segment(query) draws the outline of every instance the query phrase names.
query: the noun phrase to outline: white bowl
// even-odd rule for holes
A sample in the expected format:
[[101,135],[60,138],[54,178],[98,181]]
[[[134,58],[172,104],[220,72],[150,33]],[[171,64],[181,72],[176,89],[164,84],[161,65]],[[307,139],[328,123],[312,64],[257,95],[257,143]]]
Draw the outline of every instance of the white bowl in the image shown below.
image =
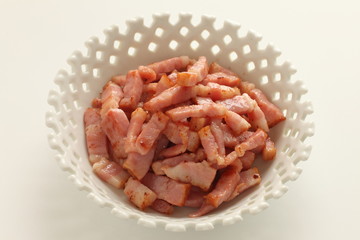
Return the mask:
[[[111,207],[111,213],[121,217],[135,219],[139,224],[149,227],[161,226],[170,231],[184,231],[188,229],[203,230],[213,229],[215,224],[220,223],[224,225],[231,224],[242,219],[242,215],[246,213],[255,214],[268,207],[267,199],[278,198],[287,191],[286,182],[297,179],[302,170],[295,165],[308,158],[312,148],[306,139],[314,133],[314,126],[307,116],[312,114],[312,106],[305,96],[306,90],[301,81],[294,79],[295,70],[289,62],[279,62],[280,52],[271,45],[261,42],[264,47],[260,48],[261,37],[253,32],[245,30],[235,23],[228,21],[223,21],[223,26],[215,27],[215,17],[201,16],[200,22],[193,26],[194,17],[189,14],[182,14],[171,17],[179,18],[176,23],[171,23],[167,14],[152,16],[150,27],[144,24],[144,18],[139,18],[126,22],[126,31],[119,31],[119,27],[111,27],[105,30],[105,40],[101,42],[96,36],[86,42],[87,53],[75,51],[68,61],[69,69],[59,71],[55,79],[56,89],[49,91],[48,102],[51,106],[46,115],[46,124],[52,130],[48,137],[50,146],[55,150],[55,157],[62,169],[70,172],[70,178],[81,189],[89,192],[88,196],[102,206]],[[232,201],[224,204],[215,211],[201,218],[187,218],[190,209],[178,209],[173,216],[165,216],[150,210],[143,212],[131,205],[122,191],[115,189],[101,181],[93,172],[87,158],[83,124],[83,114],[93,98],[97,96],[103,85],[113,76],[152,62],[180,55],[187,55],[193,58],[204,55],[210,62],[215,61],[239,74],[243,79],[255,83],[277,105],[284,110],[287,120],[272,129],[270,135],[275,142],[278,152],[275,160],[269,163],[258,159],[254,162],[262,174],[262,181],[260,185],[242,194]]]

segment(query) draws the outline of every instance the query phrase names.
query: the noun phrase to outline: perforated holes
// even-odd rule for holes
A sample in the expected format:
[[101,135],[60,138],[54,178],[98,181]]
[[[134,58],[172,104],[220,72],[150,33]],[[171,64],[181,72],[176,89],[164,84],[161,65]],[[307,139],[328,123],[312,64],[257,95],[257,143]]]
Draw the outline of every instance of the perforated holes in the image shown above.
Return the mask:
[[67,126],[65,120],[62,118],[59,120],[61,125],[62,125],[63,128],[66,128]]
[[68,142],[64,139],[63,138],[62,142],[65,147],[68,147],[69,146]]
[[254,70],[255,69],[255,65],[254,62],[250,61],[252,62],[250,62],[247,64],[247,68],[248,72],[250,72]]
[[295,154],[296,150],[295,149],[292,149],[288,152],[288,156],[291,157]]
[[98,77],[100,76],[99,71],[99,69],[98,68],[94,68],[93,71],[93,76],[97,78]]
[[273,96],[272,100],[275,101],[279,100],[280,98],[280,92],[275,92],[273,95]]
[[275,169],[279,170],[284,164],[285,163],[282,162],[278,163],[275,167]]
[[195,40],[193,40],[190,44],[190,45],[193,50],[195,50],[199,47],[199,43]]
[[68,102],[64,102],[66,103],[63,103],[63,107],[67,113],[68,111],[69,113],[70,109]]
[[269,76],[265,75],[263,77],[262,75],[261,82],[262,86],[263,85],[268,83],[269,81],[268,77]]
[[119,49],[120,47],[120,41],[119,40],[115,40],[114,43],[114,47],[115,49]]
[[224,43],[227,45],[227,44],[231,43],[232,39],[231,36],[227,35],[223,38]]
[[253,205],[255,202],[255,200],[250,200],[252,201],[248,202],[247,206]]
[[292,132],[292,136],[295,138],[297,138],[299,134],[300,130],[299,132],[299,129],[294,129]]
[[214,55],[216,55],[220,52],[220,48],[216,45],[214,45],[211,49],[211,50]]
[[294,112],[291,116],[291,118],[295,120],[298,116],[298,112]]
[[249,54],[251,50],[250,46],[249,45],[245,45],[243,48],[243,53],[245,54]]
[[268,65],[268,61],[266,59],[262,59],[264,60],[261,60],[260,65],[261,68],[266,68]]
[[88,72],[88,68],[87,65],[83,64],[81,66],[81,70],[83,73],[87,73]]
[[84,92],[89,92],[90,91],[89,88],[88,83],[82,83],[82,88]]
[[230,53],[229,57],[231,61],[234,61],[239,58],[238,57],[237,53],[233,51],[233,52]]
[[286,169],[282,169],[279,173],[279,175],[280,177],[284,175],[286,173]]
[[78,110],[82,109],[81,106],[80,106],[78,101],[76,100],[74,100],[73,103],[75,108]]
[[71,92],[75,93],[77,91],[75,87],[74,83],[69,83],[69,87]]
[[283,147],[282,152],[284,153],[288,152],[290,148],[290,146],[291,145],[287,144]]
[[188,33],[189,31],[190,30],[186,27],[182,27],[180,30],[180,34],[185,37]]
[[280,81],[281,79],[281,74],[280,73],[276,73],[274,77],[274,81]]
[[287,137],[290,135],[291,131],[291,129],[289,128],[284,131],[284,136]]
[[305,142],[306,138],[307,140],[308,135],[306,134],[305,134],[300,138],[301,142]]
[[283,110],[283,114],[286,118],[287,117],[287,113],[288,113],[287,109],[285,109]]
[[113,56],[110,56],[109,61],[110,64],[115,65],[117,62],[117,57]]
[[80,156],[76,153],[78,152],[73,151],[73,154],[76,159],[80,160]]
[[203,30],[205,31],[202,31],[201,35],[204,40],[206,40],[209,36],[210,34],[208,30]]
[[99,51],[96,52],[96,57],[98,60],[102,60],[103,58],[103,52]]
[[73,133],[71,132],[70,131],[69,136],[71,139],[71,140],[75,142],[76,139]]
[[293,94],[292,93],[288,93],[286,99],[287,101],[291,101],[293,97]]
[[133,47],[129,47],[128,51],[128,55],[130,56],[134,56],[136,52],[135,48]]
[[152,52],[155,52],[157,47],[157,44],[156,44],[152,42],[148,45],[148,50]]
[[158,28],[155,30],[155,34],[157,37],[161,37],[163,35],[164,31],[162,28]]
[[138,42],[140,42],[142,38],[142,34],[140,33],[135,33],[134,36],[134,40]]
[[178,42],[174,40],[172,40],[169,45],[170,49],[175,50],[176,50],[177,46],[178,46]]
[[69,122],[74,129],[75,127],[76,129],[77,125],[74,119],[72,117],[71,119],[70,117]]

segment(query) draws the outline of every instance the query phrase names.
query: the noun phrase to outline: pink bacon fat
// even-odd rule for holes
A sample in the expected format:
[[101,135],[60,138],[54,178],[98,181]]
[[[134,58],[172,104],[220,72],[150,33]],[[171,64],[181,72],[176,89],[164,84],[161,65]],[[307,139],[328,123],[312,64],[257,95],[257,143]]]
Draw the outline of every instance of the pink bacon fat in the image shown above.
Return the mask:
[[180,57],[176,57],[165,60],[148,65],[148,67],[152,69],[157,75],[157,78],[155,79],[160,79],[161,75],[165,73],[169,73],[175,70],[176,70],[180,71],[185,69],[188,64],[189,64],[190,60],[188,56],[182,56]]
[[105,87],[101,95],[101,104],[102,102],[101,109],[101,113],[100,111],[102,118],[106,114],[109,109],[116,109],[119,107],[119,103],[121,99],[122,99],[124,95],[122,90],[117,84],[110,82],[108,82]]
[[100,113],[99,109],[89,108],[85,111],[84,116],[85,130],[87,150],[88,150],[89,158],[90,163],[93,164],[103,158],[108,158],[109,156],[107,149],[106,136],[101,127],[101,122]]
[[129,71],[129,72],[126,77],[126,83],[124,87],[124,97],[120,102],[120,107],[123,109],[135,109],[138,103],[142,94],[143,86],[143,80],[142,80],[138,70],[132,70],[134,71]]
[[138,137],[141,131],[143,124],[146,120],[147,116],[146,112],[141,108],[137,108],[134,112],[132,112],[130,121],[128,129],[127,136],[124,147],[127,153],[132,152],[137,152],[137,149],[135,144]]
[[110,161],[103,157],[100,161],[96,162],[93,166],[93,171],[104,181],[117,188],[123,188],[126,182],[130,176],[127,171],[125,171],[119,164]]
[[152,205],[156,199],[156,194],[147,187],[137,180],[130,177],[125,186],[124,192],[127,197],[128,197],[130,201],[140,209],[143,210],[148,207]]

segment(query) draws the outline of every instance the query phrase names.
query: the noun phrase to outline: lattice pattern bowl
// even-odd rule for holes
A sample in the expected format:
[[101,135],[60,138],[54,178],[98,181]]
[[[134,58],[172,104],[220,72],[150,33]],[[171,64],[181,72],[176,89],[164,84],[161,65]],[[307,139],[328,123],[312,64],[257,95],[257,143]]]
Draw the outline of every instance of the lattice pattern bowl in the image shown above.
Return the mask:
[[[218,21],[213,17],[201,16],[199,22],[194,25],[194,16],[187,14],[173,15],[161,14],[152,16],[150,24],[145,24],[144,19],[139,18],[126,22],[126,28],[110,27],[104,31],[105,40],[101,41],[96,37],[90,38],[85,44],[87,52],[75,51],[68,60],[68,70],[60,70],[55,79],[56,88],[49,92],[48,101],[50,108],[46,115],[46,124],[51,129],[48,138],[50,147],[55,150],[55,157],[62,169],[69,172],[71,180],[82,190],[88,191],[88,196],[102,206],[110,207],[112,213],[122,218],[135,219],[137,223],[149,227],[162,227],[169,231],[204,230],[214,229],[215,224],[228,225],[240,220],[245,213],[255,214],[268,207],[267,199],[279,198],[287,191],[286,182],[297,179],[302,170],[296,166],[300,161],[308,159],[311,149],[308,138],[314,134],[314,125],[311,121],[312,106],[306,97],[306,89],[301,81],[295,79],[295,70],[288,61],[281,62],[280,52],[271,45],[264,42],[259,35],[241,28],[238,24],[228,21]],[[258,159],[254,163],[260,170],[263,180],[259,186],[247,191],[232,201],[224,204],[215,211],[205,216],[194,219],[186,217],[190,209],[179,209],[174,216],[165,216],[152,211],[142,212],[131,205],[121,190],[117,190],[104,183],[95,176],[87,159],[83,125],[83,114],[93,98],[97,96],[103,86],[113,75],[124,73],[141,65],[180,55],[187,55],[193,58],[205,55],[209,62],[215,61],[239,74],[243,79],[254,83],[277,105],[284,111],[287,120],[272,129],[270,135],[275,142],[279,153],[271,164]],[[172,22],[172,17],[179,18]]]

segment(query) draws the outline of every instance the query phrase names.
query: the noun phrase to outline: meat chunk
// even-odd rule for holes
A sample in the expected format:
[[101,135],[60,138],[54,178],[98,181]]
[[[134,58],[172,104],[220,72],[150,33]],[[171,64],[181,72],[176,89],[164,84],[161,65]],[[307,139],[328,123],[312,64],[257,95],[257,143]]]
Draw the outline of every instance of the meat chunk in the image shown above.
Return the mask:
[[236,95],[235,97],[228,99],[217,101],[215,102],[224,106],[229,110],[236,113],[241,114],[245,114],[253,111],[254,108],[256,104],[257,103],[246,94],[242,94],[244,95]]
[[226,86],[211,82],[210,82],[205,86],[200,84],[195,86],[197,94],[197,96],[204,97],[210,97],[213,101],[219,100],[228,99],[240,94],[240,92],[238,88],[234,88]]
[[158,212],[169,215],[173,213],[174,209],[174,207],[172,205],[165,201],[160,199],[156,199],[151,206],[151,208]]
[[130,174],[140,180],[144,177],[149,170],[153,159],[154,157],[156,146],[154,146],[144,155],[142,155],[137,152],[130,152],[127,157],[123,165],[124,168],[128,170]]
[[154,174],[149,172],[144,177],[141,182],[155,192],[158,198],[164,200],[169,203],[176,206],[183,206],[188,196],[190,190],[191,184],[180,183],[176,181],[165,176],[158,176]]
[[93,164],[103,158],[108,158],[109,156],[107,149],[106,136],[101,127],[101,121],[99,109],[89,108],[85,111],[84,117],[85,131],[87,148],[89,156],[89,160],[91,164]]
[[169,140],[175,144],[187,144],[188,141],[189,127],[185,125],[181,124],[176,124],[173,122],[169,121],[166,127],[163,132],[163,133]]
[[165,174],[172,179],[187,183],[191,183],[191,185],[199,187],[205,191],[209,189],[211,184],[215,177],[216,173],[216,169],[212,168],[205,160],[201,162],[182,162],[177,165],[173,167],[169,167],[167,166],[162,168]]
[[135,144],[136,140],[140,133],[142,128],[142,126],[145,121],[147,117],[147,115],[145,111],[141,108],[137,108],[136,110],[132,112],[130,121],[128,129],[127,136],[125,143],[125,150],[127,153],[132,152],[137,152],[137,148]]
[[152,163],[152,168],[155,174],[158,175],[163,175],[165,174],[162,169],[162,168],[167,167],[173,167],[177,165],[182,162],[189,161],[191,161],[196,162],[197,160],[196,155],[192,153],[191,154],[185,153],[178,156],[164,159],[165,160],[156,161]]
[[198,132],[200,139],[200,140],[205,151],[208,161],[212,164],[217,164],[218,162],[219,157],[220,159],[218,148],[215,137],[214,137],[209,126],[207,126],[203,128]]
[[107,136],[110,141],[112,147],[116,158],[125,158],[127,154],[126,153],[124,148],[125,140],[127,133],[129,122],[127,118],[125,113],[120,109],[110,109],[105,115],[103,119],[102,118],[101,126],[103,130]]
[[155,142],[162,131],[164,130],[169,119],[166,115],[161,112],[156,112],[158,113],[154,113],[149,121],[144,127],[141,132],[136,141],[136,146],[137,150],[140,154],[145,155],[151,148]]
[[153,69],[147,66],[139,66],[138,70],[141,77],[141,78],[146,80],[146,83],[148,83],[152,82],[156,80],[157,75]]
[[194,152],[199,148],[200,144],[200,139],[197,132],[191,131],[189,131],[188,135],[188,139],[187,150],[191,152]]
[[262,151],[262,158],[267,161],[269,160],[273,160],[275,158],[276,154],[276,150],[274,142],[269,138],[267,138],[265,144],[265,145]]
[[264,145],[267,138],[267,134],[261,129],[256,129],[258,130],[247,139],[243,142],[242,142],[235,147],[235,151],[236,151],[239,157],[240,157],[244,156],[245,152],[249,150],[255,149],[256,147]]
[[227,200],[228,201],[232,200],[233,199],[241,193],[246,190],[254,186],[259,184],[261,182],[261,178],[259,172],[257,168],[252,168],[250,169],[249,169],[240,173],[240,181],[231,195]]
[[227,86],[232,87],[239,86],[239,85],[241,81],[237,76],[229,75],[225,73],[221,72],[216,72],[218,73],[208,74],[206,77],[202,82],[203,85],[205,85],[210,82],[216,83],[218,84]]
[[237,74],[228,69],[225,68],[221,66],[215,62],[211,63],[211,64],[209,68],[209,73],[211,74],[216,73],[220,73],[218,72],[224,73],[228,75],[235,76],[237,76]]
[[205,97],[196,97],[195,99],[195,103],[199,105],[213,104],[214,102],[211,98]]
[[227,111],[226,108],[219,104],[208,104],[206,105],[194,105],[179,107],[169,110],[165,113],[174,121],[180,121],[187,118],[194,117],[202,118],[205,117],[224,117]]
[[206,193],[207,192],[202,191],[200,188],[196,187],[191,187],[191,189],[187,199],[186,198],[185,205],[183,206],[189,207],[196,208],[200,207],[203,203],[204,201],[204,197]]
[[257,89],[254,89],[250,91],[250,97],[254,99],[258,104],[260,108],[265,115],[266,120],[269,127],[273,127],[274,126],[278,123],[286,119],[285,117],[279,108],[269,101],[265,95],[261,90]]
[[241,169],[246,170],[250,169],[255,159],[255,153],[251,151],[246,151],[244,155],[238,159],[241,161],[243,168]]
[[225,154],[224,136],[222,131],[220,127],[221,121],[222,120],[213,120],[211,123],[210,128],[211,132],[215,139],[217,145],[218,153],[219,155],[224,156]]
[[250,93],[254,88],[255,90],[255,85],[252,83],[244,81],[243,80],[240,84],[240,89],[242,93],[245,93],[250,94]]
[[119,107],[119,103],[122,98],[123,98],[124,94],[122,90],[117,84],[110,82],[108,82],[103,91],[101,95],[101,101],[102,105],[101,112],[100,112],[102,117],[106,114],[109,109],[116,109]]
[[113,76],[111,79],[111,81],[118,85],[118,86],[123,87],[125,86],[126,82],[126,75],[115,75],[117,76]]
[[93,166],[93,170],[99,177],[99,178],[113,186],[117,188],[123,188],[126,182],[130,176],[119,164],[110,161],[103,157],[100,161],[96,162]]
[[204,56],[200,56],[198,61],[193,64],[188,70],[188,72],[186,72],[178,73],[177,78],[177,84],[183,86],[193,86],[200,82],[205,78],[208,73],[208,66],[206,58]]
[[131,70],[133,71],[129,71],[126,77],[126,84],[124,88],[124,97],[120,102],[120,106],[123,110],[124,109],[130,110],[135,109],[138,104],[142,94],[143,86],[143,80],[142,80],[138,70]]
[[267,132],[269,131],[269,127],[268,127],[266,119],[264,114],[258,105],[256,104],[253,110],[253,111],[248,113],[249,121],[252,127],[256,129],[259,128],[260,128]]
[[230,111],[227,111],[225,118],[226,123],[232,130],[236,135],[238,135],[247,130],[252,126],[242,117],[238,114],[234,112]]
[[175,85],[175,86],[172,87],[165,90],[144,104],[144,108],[149,111],[155,112],[160,110],[166,107],[183,102],[184,102],[194,97],[196,93],[194,89],[194,88]]
[[187,148],[187,146],[183,144],[178,144],[171,147],[164,149],[160,154],[161,157],[163,157],[167,158],[176,156],[185,152]]
[[156,194],[147,187],[137,180],[131,178],[130,177],[125,186],[124,192],[127,197],[128,197],[130,201],[140,209],[143,210],[148,207],[152,205],[156,199]]
[[91,103],[91,107],[94,108],[101,108],[102,106],[102,102],[100,98],[94,98]]
[[148,67],[152,69],[157,75],[157,79],[160,79],[162,73],[169,73],[175,70],[181,71],[182,70],[186,69],[186,66],[189,64],[190,60],[188,56],[182,56],[180,57],[176,57],[165,60],[148,65]]
[[172,87],[177,83],[172,81],[171,80],[167,75],[162,75],[162,76],[158,83],[156,87],[156,91],[155,95],[157,96],[158,95],[167,89],[171,88]]
[[201,129],[207,125],[210,124],[210,119],[205,117],[204,118],[198,117],[192,117],[189,124],[191,130],[194,131],[198,132]]

